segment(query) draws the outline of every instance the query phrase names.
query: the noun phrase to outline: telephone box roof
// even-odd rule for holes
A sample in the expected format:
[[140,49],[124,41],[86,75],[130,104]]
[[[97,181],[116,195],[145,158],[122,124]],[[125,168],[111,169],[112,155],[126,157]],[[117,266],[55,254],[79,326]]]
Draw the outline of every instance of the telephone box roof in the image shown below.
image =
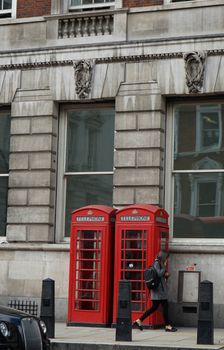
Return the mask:
[[113,213],[114,211],[115,213],[115,209],[112,207],[104,205],[87,205],[89,206],[85,206],[77,209],[72,212],[72,214],[77,214],[79,212],[87,210],[95,210],[103,212],[109,215]]
[[168,214],[165,209],[164,209],[160,207],[155,205],[147,204],[135,203],[137,204],[130,205],[125,207],[118,210],[117,209],[116,215],[120,214],[122,211],[133,210],[144,210],[153,213],[155,216],[158,211],[163,211],[168,217]]

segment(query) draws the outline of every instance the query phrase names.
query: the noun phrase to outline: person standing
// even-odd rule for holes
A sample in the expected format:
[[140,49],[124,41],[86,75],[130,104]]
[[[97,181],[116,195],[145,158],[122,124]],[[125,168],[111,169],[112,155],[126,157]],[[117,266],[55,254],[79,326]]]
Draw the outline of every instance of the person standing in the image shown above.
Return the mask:
[[155,289],[151,291],[151,298],[152,304],[151,308],[147,309],[141,316],[141,317],[133,322],[133,327],[136,327],[142,331],[143,330],[142,323],[145,319],[158,309],[159,305],[161,305],[165,324],[165,332],[174,332],[178,330],[169,323],[168,308],[168,296],[167,283],[166,281],[169,276],[168,272],[166,270],[167,261],[168,257],[168,253],[164,252],[165,251],[160,251],[156,259],[155,260],[153,265],[160,280],[159,286]]

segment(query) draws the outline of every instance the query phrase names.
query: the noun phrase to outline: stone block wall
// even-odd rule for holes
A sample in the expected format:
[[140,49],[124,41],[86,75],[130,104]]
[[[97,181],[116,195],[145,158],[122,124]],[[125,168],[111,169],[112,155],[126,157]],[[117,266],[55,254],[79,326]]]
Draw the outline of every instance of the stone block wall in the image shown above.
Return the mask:
[[0,264],[1,268],[0,279],[0,303],[3,305],[7,305],[10,300],[16,300],[20,299],[31,300],[35,300],[40,306],[42,287],[42,281],[47,278],[52,278],[55,282],[55,307],[56,319],[65,321],[67,317],[68,280],[69,278],[69,247],[58,245],[50,245],[42,244],[41,247],[37,245],[23,245],[17,243],[16,245],[12,244],[4,249],[1,248],[0,255]]
[[9,184],[8,203],[7,220],[8,224],[7,229],[7,241],[32,242],[54,242],[54,234],[53,230],[54,220],[55,178],[56,176],[56,159],[57,111],[48,90],[18,90],[12,105],[11,137],[9,167]]
[[162,204],[163,172],[164,132],[165,108],[164,103],[156,82],[149,82],[147,83],[123,83],[120,88],[119,93],[116,99],[115,136],[115,157],[114,164],[115,168],[114,177],[114,195],[113,202],[115,206],[119,206],[137,203],[149,203],[157,205]]

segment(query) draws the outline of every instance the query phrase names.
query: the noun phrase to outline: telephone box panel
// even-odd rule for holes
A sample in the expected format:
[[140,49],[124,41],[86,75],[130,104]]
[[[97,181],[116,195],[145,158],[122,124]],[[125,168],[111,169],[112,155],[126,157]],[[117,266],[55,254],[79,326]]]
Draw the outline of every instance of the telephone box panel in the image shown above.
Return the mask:
[[[150,295],[144,281],[144,272],[147,267],[152,264],[157,255],[160,250],[164,250],[168,251],[169,232],[168,221],[168,215],[166,211],[156,206],[144,204],[136,204],[124,208],[117,211],[116,215],[115,236],[115,255],[114,290],[113,323],[116,324],[118,293],[118,285],[120,280],[130,280],[132,288],[132,320],[139,318],[144,311],[151,306]],[[157,311],[144,321],[144,325],[155,327],[163,325],[163,319],[160,311]]]
[[112,305],[113,275],[113,263],[112,263],[114,248],[114,223],[115,209],[105,206],[94,205],[96,206],[87,206],[74,211],[72,215],[70,245],[70,273],[69,280],[68,325],[88,324],[93,324],[106,325],[112,322]]

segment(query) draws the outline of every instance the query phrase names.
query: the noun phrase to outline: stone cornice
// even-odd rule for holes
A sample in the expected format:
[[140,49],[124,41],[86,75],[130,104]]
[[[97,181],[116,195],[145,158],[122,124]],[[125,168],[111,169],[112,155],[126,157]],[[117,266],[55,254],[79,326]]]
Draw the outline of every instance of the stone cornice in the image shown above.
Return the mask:
[[[156,60],[161,60],[173,58],[183,58],[184,53],[180,52],[175,52],[171,53],[160,53],[156,54],[134,55],[123,56],[111,57],[104,57],[95,59],[95,64],[107,63],[126,62],[138,62]],[[55,60],[56,61],[50,60],[52,61],[43,61],[35,62],[19,63],[0,65],[0,70],[19,70],[26,69],[45,68],[59,66],[72,66],[75,60],[63,60],[59,61]],[[207,56],[211,56],[224,55],[224,49],[220,49],[216,50],[207,50]]]

